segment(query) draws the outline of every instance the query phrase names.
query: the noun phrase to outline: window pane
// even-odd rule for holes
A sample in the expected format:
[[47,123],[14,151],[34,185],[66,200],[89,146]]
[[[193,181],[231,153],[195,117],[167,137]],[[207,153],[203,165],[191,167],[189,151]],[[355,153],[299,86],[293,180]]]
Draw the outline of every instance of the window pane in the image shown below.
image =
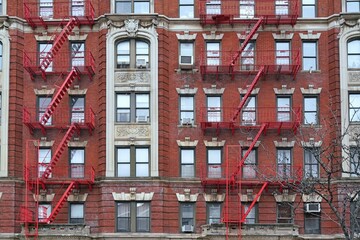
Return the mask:
[[84,205],[82,204],[71,204],[71,216],[69,217],[74,218],[84,218]]
[[116,4],[116,13],[121,13],[119,14],[126,13],[131,13],[131,1],[125,2],[121,1],[117,1]]
[[304,98],[304,106],[305,104],[304,109],[306,111],[317,111],[317,98]]
[[136,108],[149,108],[149,95],[147,94],[136,94]]
[[194,217],[193,206],[194,205],[187,204],[183,204],[182,207],[182,218],[192,218]]
[[194,4],[194,0],[179,0],[179,4],[183,5],[184,4]]
[[130,43],[129,41],[126,41],[118,43],[117,48],[117,53],[119,54],[126,55],[130,54]]
[[141,14],[146,13],[150,13],[150,6],[149,1],[143,1],[139,2],[135,1],[134,4],[134,13],[138,13]]
[[221,150],[217,149],[209,149],[208,152],[208,163],[210,164],[214,164],[221,163]]
[[280,108],[285,108],[285,109],[289,108],[290,104],[290,98],[277,98],[277,107]]
[[192,164],[190,165],[181,165],[181,176],[184,177],[193,177],[195,176],[194,169],[194,165]]
[[84,149],[71,149],[70,152],[71,163],[82,163],[83,165],[84,161],[84,151],[85,153]]
[[303,46],[303,55],[306,56],[311,56],[315,57],[316,55],[316,43],[305,43],[304,41]]
[[147,148],[136,148],[136,162],[147,162],[145,163],[149,162],[149,149]]
[[150,217],[150,212],[149,203],[136,203],[137,207],[137,217]]
[[180,6],[180,8],[179,12],[180,18],[194,18],[194,6]]
[[194,106],[194,98],[192,97],[181,97],[180,100],[181,110],[187,110],[192,111]]
[[279,149],[277,150],[278,158],[278,163],[285,164],[290,164],[291,162],[291,150]]
[[130,203],[118,203],[118,217],[130,217]]
[[183,56],[192,56],[193,54],[193,43],[180,43],[180,55]]
[[314,18],[316,14],[315,13],[315,6],[303,6],[302,9],[302,17],[305,18]]
[[118,148],[117,151],[117,155],[118,155],[117,157],[118,163],[126,163],[130,162],[130,149],[120,148]]
[[207,100],[208,108],[220,108],[221,104],[221,98],[219,97],[207,97]]
[[192,149],[182,149],[181,152],[181,163],[186,163],[193,164],[194,162],[194,150]]
[[124,108],[130,108],[130,95],[128,94],[118,94],[117,97],[117,107]]
[[147,164],[136,164],[136,177],[148,177],[149,175],[149,165]]
[[149,46],[147,42],[137,41],[136,44],[136,53],[139,54],[149,54]]
[[130,164],[118,164],[117,175],[119,177],[130,177]]

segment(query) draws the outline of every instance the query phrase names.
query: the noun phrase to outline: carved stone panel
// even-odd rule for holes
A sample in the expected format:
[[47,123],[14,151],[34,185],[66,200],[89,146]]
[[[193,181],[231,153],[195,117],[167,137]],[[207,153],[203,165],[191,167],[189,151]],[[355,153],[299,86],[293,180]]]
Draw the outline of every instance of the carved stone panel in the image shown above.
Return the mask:
[[119,125],[115,126],[115,139],[127,139],[131,138],[138,139],[150,139],[151,133],[150,129],[150,125]]
[[115,84],[128,84],[132,83],[133,84],[140,83],[142,84],[146,83],[150,84],[150,80],[151,76],[149,71],[142,71],[126,72],[120,71],[122,72],[115,72]]
[[348,72],[348,82],[351,83],[360,83],[360,71],[357,71],[353,72]]

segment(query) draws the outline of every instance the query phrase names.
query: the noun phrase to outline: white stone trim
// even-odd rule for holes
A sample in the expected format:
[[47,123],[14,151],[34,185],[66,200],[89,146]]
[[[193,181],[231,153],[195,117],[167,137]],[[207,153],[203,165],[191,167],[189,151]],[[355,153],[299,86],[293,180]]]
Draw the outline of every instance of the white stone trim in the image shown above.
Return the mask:
[[69,202],[86,202],[88,195],[88,193],[83,193],[85,194],[70,194],[67,200]]
[[[107,92],[106,97],[106,115],[107,119],[106,130],[106,177],[115,177],[115,101],[114,80],[115,71],[114,73],[115,65],[115,42],[122,38],[128,38],[127,32],[124,27],[119,28],[111,24],[108,29],[108,33],[106,43],[107,46],[106,51],[106,60],[107,65],[106,70],[106,88]],[[142,38],[147,39],[150,43],[150,60],[151,64],[150,67],[151,83],[150,102],[150,106],[154,106],[151,110],[150,122],[151,124],[151,151],[150,156],[151,162],[150,177],[156,177],[159,175],[158,166],[158,90],[158,35],[154,26],[152,26],[147,28],[139,27],[137,34],[137,38]],[[114,9],[113,0],[112,2],[112,12]],[[153,6],[153,0],[151,4]]]
[[68,89],[68,94],[71,95],[86,95],[87,91],[87,89]]
[[212,141],[210,141],[204,140],[204,145],[207,147],[224,147],[226,140],[218,141],[217,138],[213,138]]
[[186,88],[186,85],[185,88],[176,88],[177,93],[180,95],[195,95],[197,92],[198,88]]
[[286,202],[295,202],[296,195],[295,193],[293,194],[289,194],[287,189],[284,189],[282,194],[275,193],[274,196],[275,200],[277,203]]
[[321,203],[322,201],[322,197],[319,195],[315,194],[311,194],[307,195],[308,194],[302,194],[302,201],[305,203],[313,202],[317,203]]
[[302,94],[311,95],[319,95],[321,92],[322,88],[314,88],[314,86],[313,85],[309,85],[309,88],[308,89],[304,88],[300,88],[302,93]]
[[[251,143],[252,145],[252,140],[246,141],[244,141],[240,140],[239,143],[241,147],[246,147],[246,148],[250,147]],[[257,141],[254,146],[256,148],[258,148],[260,146],[261,142],[262,141]]]
[[53,95],[55,91],[55,88],[51,88],[53,89],[34,89],[35,96],[36,95]]
[[307,142],[303,141],[301,141],[301,145],[302,147],[306,147],[310,148],[313,147],[317,147],[315,148],[321,147],[323,142],[321,141],[316,141],[316,142],[312,140],[311,140]]
[[118,93],[125,92],[149,92],[151,91],[151,87],[145,86],[118,86],[114,87],[115,92],[120,92]]
[[293,37],[294,33],[287,33],[283,30],[279,33],[281,34],[273,33],[272,34],[274,39],[277,40],[291,40]]
[[[255,199],[256,195],[257,194],[253,194],[253,189],[247,189],[247,193],[245,194],[243,194],[239,193],[239,195],[241,202],[251,202]],[[260,195],[257,200],[256,202],[259,202],[260,201],[261,195]]]
[[[238,90],[241,95],[245,95],[247,93],[248,89],[246,88],[242,89],[244,88],[238,88]],[[261,88],[254,88],[251,93],[251,95],[257,95],[259,93],[260,89]]]
[[274,145],[278,148],[290,148],[294,147],[295,143],[295,141],[287,141],[287,139],[285,138],[281,141],[274,141]]
[[42,140],[38,141],[34,141],[34,146],[37,147],[52,147],[54,143],[54,140],[50,141]]
[[224,93],[225,89],[226,88],[222,88],[218,89],[217,90],[216,85],[212,85],[212,88],[203,88],[204,93],[207,95],[222,95]]
[[[238,33],[237,34],[238,39],[241,40],[245,40],[248,34],[249,32],[250,34],[250,31],[246,31],[246,34]],[[252,40],[256,40],[259,34],[257,33],[255,33],[251,39]]]
[[88,34],[82,34],[84,35],[76,34],[74,35],[69,35],[68,38],[69,41],[85,41],[87,38]]
[[206,202],[224,202],[225,198],[225,193],[219,193],[218,194],[217,189],[213,189],[212,188],[211,193],[203,193],[203,196]]
[[198,140],[190,141],[190,137],[185,137],[185,141],[177,140],[177,143],[179,147],[196,147],[198,143]]
[[320,38],[321,34],[322,33],[318,33],[314,34],[313,31],[314,30],[308,30],[307,33],[299,33],[301,39],[304,40],[318,40]]
[[295,89],[296,88],[293,88],[287,89],[287,86],[285,85],[283,85],[282,88],[273,88],[275,94],[278,95],[292,95],[294,93]]
[[[0,31],[0,40],[3,45],[3,68],[1,74],[1,96],[2,100],[1,115],[1,130],[0,137],[1,141],[0,154],[0,177],[8,177],[8,136],[9,114],[9,91],[10,85],[9,87],[10,71],[9,72],[10,64],[10,38],[8,30],[5,26]],[[3,6],[3,11],[6,11],[6,1],[4,1]]]
[[153,199],[154,193],[155,192],[146,192],[136,193],[136,188],[130,188],[129,192],[128,193],[122,192],[120,193],[112,192],[112,194],[114,201],[150,201]]
[[189,34],[189,31],[184,31],[184,34],[179,34],[177,33],[176,35],[178,40],[181,41],[195,41],[195,40],[197,36],[197,34],[196,33],[192,34]]
[[51,35],[40,35],[42,36],[38,35],[33,36],[35,37],[36,41],[43,42],[47,41],[51,41],[53,40],[53,36]]
[[190,194],[191,190],[189,189],[184,189],[184,194],[176,193],[177,198],[179,202],[196,202],[199,194],[200,193]]
[[56,193],[51,193],[53,194],[41,194],[39,195],[33,194],[33,197],[34,201],[39,202],[37,201],[42,202],[52,202],[54,200],[55,194]]
[[211,31],[211,34],[202,33],[204,34],[202,34],[205,41],[213,40],[214,41],[218,41],[222,40],[222,39],[224,35],[223,33],[219,34],[216,34],[216,31]]
[[86,147],[88,142],[89,141],[71,141],[68,143],[68,147]]

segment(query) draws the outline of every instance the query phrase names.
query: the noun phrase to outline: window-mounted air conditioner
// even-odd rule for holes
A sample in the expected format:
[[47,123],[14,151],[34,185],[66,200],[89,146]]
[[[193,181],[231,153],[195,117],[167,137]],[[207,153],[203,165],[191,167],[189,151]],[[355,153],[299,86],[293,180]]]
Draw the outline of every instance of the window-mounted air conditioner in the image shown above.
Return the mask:
[[183,225],[182,228],[182,232],[193,232],[194,229],[193,225]]
[[305,206],[305,212],[310,213],[317,213],[321,211],[320,203],[306,203]]
[[181,119],[181,124],[184,125],[192,125],[193,124],[193,120],[190,118],[185,118]]
[[181,56],[180,54],[179,59],[179,65],[181,69],[191,69],[193,66],[193,56]]
[[148,121],[148,116],[144,116],[146,115],[142,116],[137,116],[136,118],[136,122],[139,123],[147,123]]
[[139,68],[147,68],[146,59],[136,59],[136,67]]

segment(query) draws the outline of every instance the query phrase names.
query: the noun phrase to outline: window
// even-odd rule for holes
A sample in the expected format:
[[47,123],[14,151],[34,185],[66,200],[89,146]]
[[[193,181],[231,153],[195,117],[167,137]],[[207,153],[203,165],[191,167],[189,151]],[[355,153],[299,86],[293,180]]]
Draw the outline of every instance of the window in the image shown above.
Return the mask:
[[194,43],[192,42],[180,42],[180,49],[179,64],[182,65],[192,66],[193,65],[193,61],[194,57],[193,58],[194,50]]
[[[44,173],[50,162],[51,162],[52,154],[51,148],[39,148],[38,161],[38,171],[39,177],[42,177]],[[51,178],[51,174],[50,173],[49,178]]]
[[71,4],[71,8],[72,16],[84,16],[85,14],[85,0],[72,0]]
[[180,153],[181,173],[181,177],[188,178],[195,177],[195,149],[180,149]]
[[207,0],[206,3],[206,14],[210,14],[215,15],[221,14],[221,0]]
[[359,234],[360,232],[360,201],[353,201],[351,202],[350,203],[350,220],[352,236],[354,234]]
[[207,65],[220,65],[220,43],[218,42],[207,42],[206,45],[206,49],[207,53],[206,57],[207,59]]
[[[246,178],[250,178],[252,179],[256,178],[257,174],[257,151],[256,149],[252,149],[250,152],[250,153],[245,160],[244,164],[242,168],[242,177],[246,179]],[[242,152],[242,157],[245,156],[246,153],[248,149],[243,149]]]
[[[37,101],[38,99],[38,111],[39,121],[40,121],[43,115],[50,104],[52,100],[51,97],[43,96],[38,96]],[[45,124],[46,125],[51,125],[52,123],[52,119],[51,116]],[[43,121],[42,124],[44,124]]]
[[291,164],[292,162],[291,149],[277,149],[277,164],[278,174],[279,178],[283,179],[284,178],[289,178],[291,175]]
[[289,96],[277,96],[277,121],[282,122],[286,122],[291,120],[291,111],[290,113],[291,107],[290,109],[291,103],[291,97]]
[[[245,223],[248,224],[254,224],[258,222],[258,206],[256,203],[250,211],[245,220]],[[252,203],[243,203],[244,211],[244,215],[247,212],[251,204]]]
[[277,223],[293,223],[293,204],[289,202],[284,202],[280,203],[277,203]]
[[[51,44],[53,43],[39,43],[38,48],[39,46],[39,65],[40,65],[50,51],[53,45]],[[45,70],[46,72],[50,72],[53,71],[53,62],[51,62],[47,68]]]
[[150,202],[117,202],[117,232],[150,232]]
[[38,208],[38,219],[41,220],[45,221],[51,214],[52,209],[51,204],[47,203],[39,203]]
[[148,93],[118,93],[116,96],[117,100],[116,119],[117,122],[131,122],[144,123],[148,123],[150,118],[150,105],[149,100],[150,102],[150,97]]
[[133,39],[129,40],[127,40],[118,42],[117,45],[117,57],[116,55],[117,68],[138,68],[140,69],[149,68],[149,43],[145,41]]
[[353,123],[357,123],[360,122],[360,93],[349,93],[349,121]]
[[180,208],[180,215],[181,231],[184,232],[194,232],[194,225],[195,227],[194,221],[195,223],[194,204],[192,203],[181,203]]
[[194,0],[179,0],[179,17],[182,18],[194,18]]
[[290,42],[276,42],[276,64],[279,65],[289,65],[290,63]]
[[320,224],[321,220],[320,213],[305,213],[304,216],[304,230],[305,234],[321,234],[321,229]]
[[84,223],[84,204],[82,203],[70,203],[70,213],[69,211],[70,216],[69,217],[70,223],[75,223],[77,224]]
[[315,18],[316,16],[316,0],[302,0],[302,17],[305,18]]
[[149,147],[119,147],[116,149],[117,153],[117,177],[149,177],[149,169],[150,165],[149,156]]
[[71,108],[70,107],[71,115],[71,123],[84,123],[85,121],[85,97],[83,96],[70,96]]
[[309,71],[318,69],[317,64],[317,43],[315,42],[303,42],[303,70]]
[[116,0],[115,3],[115,12],[119,14],[135,13],[140,14],[150,13],[150,1],[148,0]]
[[304,124],[314,124],[314,125],[318,124],[318,97],[316,96],[304,96]]
[[3,45],[1,41],[0,43],[0,71],[4,70],[3,69]]
[[222,176],[222,164],[221,166],[222,160],[222,149],[210,148],[208,148],[207,150],[207,154],[208,172],[208,178],[221,178]]
[[360,40],[358,39],[354,39],[356,40],[352,40],[347,43],[347,47],[348,63],[348,69],[356,69],[360,68]]
[[3,5],[2,0],[0,0],[0,13],[2,16],[4,12],[3,9]]
[[207,224],[217,224],[221,222],[221,203],[207,203]]
[[85,149],[83,148],[70,148],[70,177],[73,178],[84,178],[85,157]]
[[360,149],[357,147],[351,147],[350,150],[350,176],[355,177],[359,177],[360,175],[360,157],[359,152],[360,154]]
[[180,123],[184,125],[191,125],[194,121],[194,96],[180,96]]
[[307,178],[318,178],[319,176],[319,155],[320,153],[318,148],[305,148],[304,151],[304,177]]
[[286,0],[276,0],[275,3],[275,14],[278,15],[288,15],[289,13],[289,7],[288,2],[290,1]]
[[208,122],[220,122],[221,120],[221,97],[219,96],[207,96],[207,118]]
[[53,18],[53,0],[40,0],[39,7],[39,16],[40,16],[44,18]]
[[360,12],[360,1],[358,0],[347,0],[346,3],[346,11],[349,12]]
[[255,5],[254,0],[240,0],[240,18],[254,18],[255,10]]
[[245,105],[242,111],[242,125],[256,125],[256,96],[249,96]]
[[250,41],[246,46],[244,50],[241,54],[241,60],[240,58],[241,66],[241,70],[245,71],[254,70],[255,64],[255,43],[254,41]]
[[85,66],[85,46],[84,42],[71,42],[70,47],[71,45],[71,65],[72,67],[77,66]]

